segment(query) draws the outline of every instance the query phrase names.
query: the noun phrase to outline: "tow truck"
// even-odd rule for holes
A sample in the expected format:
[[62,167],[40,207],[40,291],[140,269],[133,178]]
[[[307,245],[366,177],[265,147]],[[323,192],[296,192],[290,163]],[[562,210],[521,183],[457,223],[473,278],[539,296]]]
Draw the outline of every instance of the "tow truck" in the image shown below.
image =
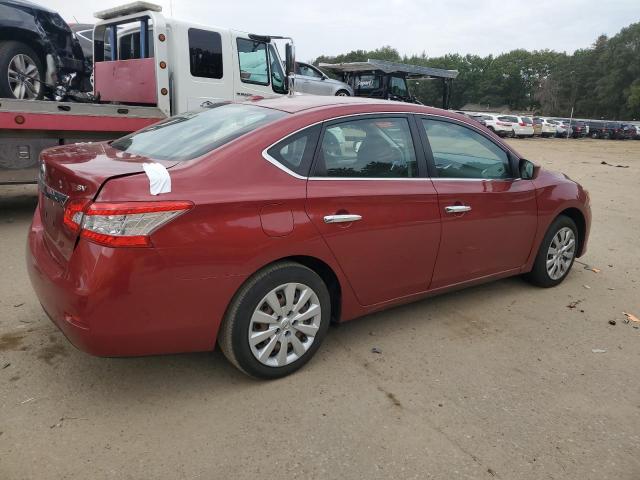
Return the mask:
[[[176,114],[207,108],[223,101],[283,95],[293,92],[295,56],[293,40],[289,37],[253,34],[181,21],[164,17],[160,6],[146,2],[136,2],[95,13],[97,21],[93,34],[93,91],[88,103],[64,101],[0,99],[0,184],[36,183],[38,157],[43,148],[70,143],[103,141],[117,138]],[[275,41],[284,42],[285,62],[281,60]]]

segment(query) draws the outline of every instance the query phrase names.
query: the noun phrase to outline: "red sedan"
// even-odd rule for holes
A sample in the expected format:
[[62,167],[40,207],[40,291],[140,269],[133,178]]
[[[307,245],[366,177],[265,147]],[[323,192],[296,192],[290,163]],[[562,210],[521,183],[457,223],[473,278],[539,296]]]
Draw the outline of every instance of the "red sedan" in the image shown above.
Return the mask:
[[575,259],[585,253],[591,219],[588,192],[564,175],[538,168],[481,125],[460,115],[412,104],[337,97],[301,96],[218,105],[199,113],[177,116],[113,142],[60,146],[42,153],[39,201],[28,238],[27,263],[32,283],[44,310],[75,346],[89,353],[104,356],[124,356],[212,350],[217,341],[230,362],[254,377],[273,378],[289,374],[306,363],[320,346],[331,321],[340,322],[442,292],[513,275],[524,275],[538,286],[549,287],[563,282]]

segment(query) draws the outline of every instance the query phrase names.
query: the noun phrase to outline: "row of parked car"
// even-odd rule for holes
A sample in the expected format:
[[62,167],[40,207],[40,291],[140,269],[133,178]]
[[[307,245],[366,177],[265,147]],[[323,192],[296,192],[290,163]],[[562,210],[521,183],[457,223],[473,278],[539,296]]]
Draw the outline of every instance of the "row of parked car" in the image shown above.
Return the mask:
[[542,117],[534,117],[494,113],[459,111],[457,112],[477,121],[500,136],[505,137],[521,138],[538,136],[543,137],[578,138],[587,137],[603,139],[640,139],[640,123],[625,123],[621,122]]

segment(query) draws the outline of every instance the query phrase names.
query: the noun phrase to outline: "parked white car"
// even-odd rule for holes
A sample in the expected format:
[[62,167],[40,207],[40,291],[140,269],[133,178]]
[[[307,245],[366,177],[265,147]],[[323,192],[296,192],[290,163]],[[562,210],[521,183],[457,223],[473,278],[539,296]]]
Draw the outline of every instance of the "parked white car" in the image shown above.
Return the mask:
[[547,118],[541,117],[535,117],[532,119],[536,122],[540,123],[541,127],[541,137],[551,137],[555,136],[556,132],[556,125]]
[[300,62],[296,62],[295,74],[296,74],[295,86],[297,91],[304,93],[319,95],[353,96],[354,92],[350,86],[343,82],[329,78],[326,74],[316,67],[306,63]]
[[507,117],[495,114],[487,114],[483,113],[482,118],[487,128],[502,137],[509,136],[513,136],[513,129],[512,122],[504,119]]
[[555,134],[556,137],[563,137],[572,136],[573,130],[569,125],[569,121],[560,119],[554,119],[549,121],[555,124],[556,129]]
[[516,121],[513,122],[513,126],[514,136],[519,138],[532,137],[534,136],[534,131],[533,122],[530,117],[515,116]]

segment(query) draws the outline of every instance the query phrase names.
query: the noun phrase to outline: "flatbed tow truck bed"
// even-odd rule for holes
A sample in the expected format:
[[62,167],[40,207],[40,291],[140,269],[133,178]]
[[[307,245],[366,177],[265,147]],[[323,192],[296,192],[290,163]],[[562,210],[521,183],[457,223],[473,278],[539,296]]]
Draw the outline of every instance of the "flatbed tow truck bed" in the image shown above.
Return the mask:
[[37,175],[37,160],[42,149],[58,145],[86,141],[100,141],[114,138],[142,128],[165,118],[164,112],[154,106],[133,106],[118,104],[98,104],[50,101],[46,100],[36,101],[0,99],[0,184],[25,183],[34,183]]

